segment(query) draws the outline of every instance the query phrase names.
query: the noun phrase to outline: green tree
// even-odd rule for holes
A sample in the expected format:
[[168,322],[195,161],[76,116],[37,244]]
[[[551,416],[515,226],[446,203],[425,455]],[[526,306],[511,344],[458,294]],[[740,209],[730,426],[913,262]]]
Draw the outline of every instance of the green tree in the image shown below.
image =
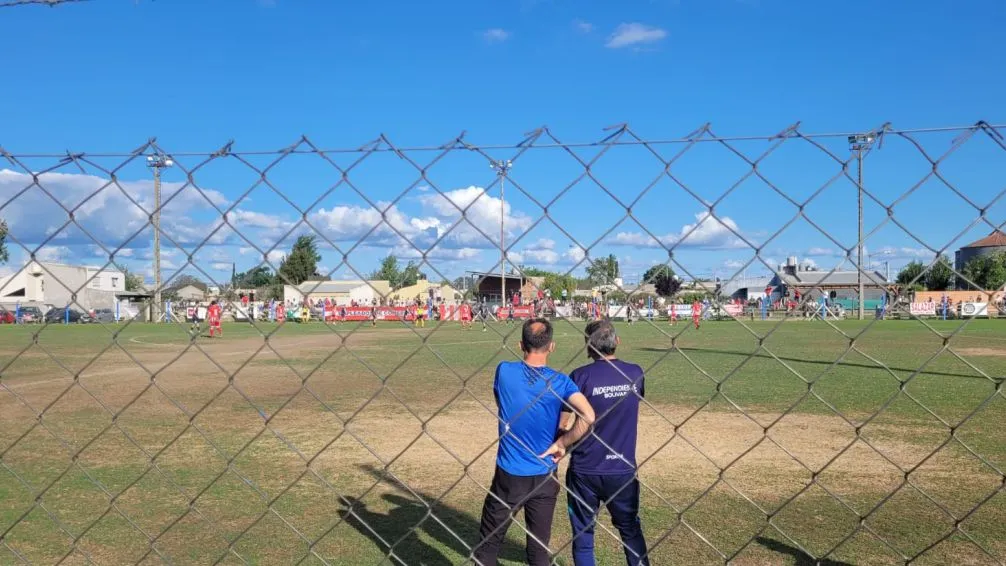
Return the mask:
[[389,255],[382,260],[379,268],[375,271],[371,273],[370,278],[373,280],[384,280],[388,281],[393,290],[401,287],[401,271],[399,267],[397,258],[392,255]]
[[576,278],[570,275],[555,273],[549,273],[544,276],[543,287],[543,291],[548,291],[552,298],[557,299],[562,298],[565,289],[567,298],[572,297],[577,285]]
[[925,277],[925,285],[928,290],[933,291],[943,291],[953,288],[956,275],[949,259],[945,256],[941,255],[928,271]]
[[317,264],[321,259],[317,249],[316,237],[312,235],[304,235],[299,237],[294,244],[289,255],[282,260],[278,271],[284,283],[297,285],[311,279],[317,279],[321,277],[317,270]]
[[619,264],[617,259],[612,253],[608,256],[591,262],[586,269],[587,274],[592,283],[601,285],[614,283],[614,280],[619,277]]
[[402,271],[401,278],[401,286],[404,287],[415,285],[418,281],[427,279],[426,274],[421,271],[419,265],[411,261],[410,261]]
[[966,278],[983,290],[997,290],[1006,285],[1006,252],[998,252],[990,255],[973,258],[964,265],[963,274]]
[[124,275],[124,280],[125,290],[129,292],[134,292],[138,291],[143,287],[144,281],[141,276],[131,272],[124,265],[115,265]]
[[234,277],[234,286],[237,288],[249,288],[256,289],[268,286],[274,283],[275,276],[269,267],[263,265],[251,269],[246,272],[236,274]]
[[643,282],[653,284],[655,287],[658,295],[664,297],[670,297],[674,295],[679,291],[681,284],[680,280],[676,278],[673,269],[667,265],[655,265],[650,268],[644,273]]
[[897,275],[896,279],[896,283],[902,286],[911,286],[917,288],[922,287],[925,282],[923,276],[925,267],[920,261],[912,261],[902,268]]
[[8,232],[8,228],[6,222],[0,219],[0,264],[6,263],[9,259],[9,253],[6,246],[6,239]]

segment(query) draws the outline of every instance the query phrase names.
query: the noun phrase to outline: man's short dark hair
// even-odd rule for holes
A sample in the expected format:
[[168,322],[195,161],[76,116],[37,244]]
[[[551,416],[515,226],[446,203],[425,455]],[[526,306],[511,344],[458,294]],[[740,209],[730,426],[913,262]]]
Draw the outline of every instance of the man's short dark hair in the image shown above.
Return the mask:
[[617,335],[613,324],[607,320],[602,320],[589,323],[585,330],[585,339],[588,349],[588,353],[591,357],[610,356],[614,355],[617,347]]
[[553,340],[553,328],[551,324],[547,319],[539,318],[531,318],[524,322],[522,329],[522,343],[526,352],[539,352],[548,349]]

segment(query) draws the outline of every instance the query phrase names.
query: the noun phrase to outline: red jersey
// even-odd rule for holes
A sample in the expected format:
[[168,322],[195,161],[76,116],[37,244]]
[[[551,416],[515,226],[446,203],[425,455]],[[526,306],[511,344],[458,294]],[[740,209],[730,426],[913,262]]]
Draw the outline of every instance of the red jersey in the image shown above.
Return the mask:
[[446,319],[447,315],[447,308],[445,304],[441,303],[438,308],[439,312],[439,318],[442,320]]
[[699,316],[701,313],[701,307],[700,303],[696,302],[694,302],[692,306],[692,315],[695,316]]
[[210,305],[207,310],[207,315],[208,319],[211,324],[218,324],[221,319],[221,307],[218,305]]
[[472,315],[471,305],[466,304],[462,304],[460,307],[460,315],[463,320],[470,320]]

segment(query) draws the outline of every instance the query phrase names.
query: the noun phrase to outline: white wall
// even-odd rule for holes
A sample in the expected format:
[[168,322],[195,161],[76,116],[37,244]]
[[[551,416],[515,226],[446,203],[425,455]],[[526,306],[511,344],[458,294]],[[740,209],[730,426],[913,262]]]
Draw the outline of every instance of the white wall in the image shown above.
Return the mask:
[[364,284],[351,290],[349,298],[350,301],[355,301],[359,304],[364,305],[370,305],[374,299],[379,295],[369,284]]
[[[43,302],[43,279],[39,276],[33,276],[29,267],[7,277],[0,278],[0,302],[6,304]],[[21,290],[25,289],[25,295],[14,297],[10,295]]]
[[109,291],[125,291],[125,277],[122,272],[114,269],[104,269],[100,270],[93,268],[85,268],[86,278],[94,277],[88,284],[88,288]]

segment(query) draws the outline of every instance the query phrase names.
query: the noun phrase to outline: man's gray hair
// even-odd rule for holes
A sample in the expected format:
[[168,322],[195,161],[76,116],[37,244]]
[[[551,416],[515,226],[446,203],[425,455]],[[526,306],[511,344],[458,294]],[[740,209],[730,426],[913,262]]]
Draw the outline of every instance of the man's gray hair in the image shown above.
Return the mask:
[[591,322],[585,329],[585,337],[588,348],[588,354],[594,357],[610,356],[614,355],[617,347],[617,337],[615,329],[612,322],[605,320]]

